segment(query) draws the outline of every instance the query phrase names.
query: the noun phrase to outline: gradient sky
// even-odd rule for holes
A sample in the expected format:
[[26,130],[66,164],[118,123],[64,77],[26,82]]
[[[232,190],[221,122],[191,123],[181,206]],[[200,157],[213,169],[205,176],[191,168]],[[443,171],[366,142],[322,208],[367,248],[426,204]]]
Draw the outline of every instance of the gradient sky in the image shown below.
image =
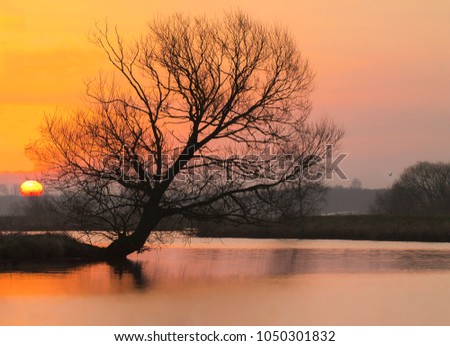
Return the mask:
[[226,5],[210,1],[107,0],[68,2],[56,0],[26,0],[16,1],[0,0],[0,172],[33,171],[33,166],[24,153],[24,146],[38,135],[37,129],[45,113],[51,113],[80,106],[84,98],[85,82],[96,75],[98,69],[107,67],[101,52],[87,39],[96,22],[115,24],[126,37],[139,37],[149,19],[178,11],[192,14],[219,15],[225,10],[239,8],[257,18],[267,22],[277,22],[288,28],[296,39],[304,55],[309,58],[317,75],[313,97],[313,117],[326,113],[347,130],[341,151],[349,154],[342,167],[350,179],[359,178],[365,187],[388,187],[404,168],[420,160],[449,162],[450,156],[450,4],[448,0],[436,1],[408,0],[391,2],[315,0],[291,1],[227,1]]

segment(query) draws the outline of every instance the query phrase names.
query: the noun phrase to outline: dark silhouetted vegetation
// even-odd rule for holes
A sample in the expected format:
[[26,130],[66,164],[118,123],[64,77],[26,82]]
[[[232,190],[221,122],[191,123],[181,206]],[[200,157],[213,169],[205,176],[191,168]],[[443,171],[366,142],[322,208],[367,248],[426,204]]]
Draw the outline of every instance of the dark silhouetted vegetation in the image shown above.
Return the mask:
[[65,234],[48,233],[44,234],[32,234],[12,233],[0,235],[0,260],[45,260],[78,259],[99,259],[104,255],[101,248],[80,242],[73,238]]
[[442,163],[418,162],[418,163],[405,169],[399,178],[390,189],[378,195],[371,211],[376,214],[405,215],[450,215],[450,163]]
[[359,215],[335,215],[333,216],[308,216],[297,223],[273,224],[240,226],[227,224],[216,224],[202,223],[196,224],[195,235],[201,237],[275,238],[308,239],[336,239],[359,240],[398,241],[441,242],[450,242],[450,216],[405,216]]

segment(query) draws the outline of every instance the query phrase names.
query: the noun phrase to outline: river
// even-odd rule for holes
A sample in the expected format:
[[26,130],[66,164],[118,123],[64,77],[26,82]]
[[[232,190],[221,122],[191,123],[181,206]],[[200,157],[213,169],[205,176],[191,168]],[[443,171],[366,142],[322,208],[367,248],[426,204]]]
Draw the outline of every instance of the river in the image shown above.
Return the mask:
[[450,243],[425,243],[319,240],[192,239],[190,243],[179,241],[131,256],[129,262],[84,264],[78,263],[3,265],[0,269],[0,325],[450,325]]

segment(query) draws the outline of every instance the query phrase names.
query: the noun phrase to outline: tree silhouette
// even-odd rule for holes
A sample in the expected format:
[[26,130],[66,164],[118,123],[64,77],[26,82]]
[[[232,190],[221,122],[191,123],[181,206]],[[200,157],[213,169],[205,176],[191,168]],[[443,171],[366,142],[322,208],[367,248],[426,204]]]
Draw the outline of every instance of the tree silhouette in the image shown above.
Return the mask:
[[178,215],[208,219],[223,219],[251,222],[269,214],[273,191],[282,191],[307,176],[318,180],[324,174],[323,160],[327,151],[326,144],[338,144],[344,132],[328,120],[310,121],[311,107],[309,97],[312,88],[313,72],[287,31],[275,26],[266,26],[239,12],[227,14],[220,20],[178,15],[152,21],[145,36],[128,45],[116,30],[97,28],[94,41],[105,53],[116,74],[111,76],[102,75],[88,85],[88,94],[92,102],[88,109],[69,114],[47,116],[40,140],[29,146],[28,150],[40,168],[46,172],[47,183],[71,196],[88,217],[118,218],[118,237],[105,250],[108,257],[122,257],[140,249],[161,220]]
[[374,213],[381,213],[401,215],[448,215],[450,212],[450,164],[441,162],[434,163],[428,162],[419,162],[406,168],[399,178],[390,189],[378,195],[372,209]]

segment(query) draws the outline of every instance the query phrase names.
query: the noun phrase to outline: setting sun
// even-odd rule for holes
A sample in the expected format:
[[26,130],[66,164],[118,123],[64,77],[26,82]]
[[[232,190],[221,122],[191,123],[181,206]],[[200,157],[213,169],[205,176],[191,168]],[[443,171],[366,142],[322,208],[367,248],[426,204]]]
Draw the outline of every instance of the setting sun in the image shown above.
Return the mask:
[[41,196],[44,192],[42,184],[36,181],[30,180],[22,183],[20,187],[20,192],[22,196]]

